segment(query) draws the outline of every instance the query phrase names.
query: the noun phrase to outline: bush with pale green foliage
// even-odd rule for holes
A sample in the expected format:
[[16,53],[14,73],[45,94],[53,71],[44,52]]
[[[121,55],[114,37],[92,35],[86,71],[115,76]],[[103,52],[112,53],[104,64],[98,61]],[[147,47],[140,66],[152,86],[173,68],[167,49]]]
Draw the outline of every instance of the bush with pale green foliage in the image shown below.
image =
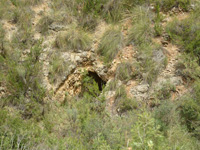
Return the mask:
[[89,34],[80,29],[78,29],[73,27],[69,29],[70,30],[60,32],[57,36],[55,42],[55,46],[60,49],[76,51],[79,50],[85,50],[85,51],[90,49],[91,47],[92,40]]
[[115,77],[115,78],[122,81],[127,81],[133,78],[134,74],[133,66],[132,64],[127,62],[126,64],[125,62],[120,64],[117,66]]
[[165,149],[169,149],[169,147],[167,144],[166,139],[164,135],[160,130],[160,126],[157,124],[156,123],[155,119],[147,112],[143,112],[142,114],[138,114],[138,119],[136,123],[134,124],[131,133],[132,131],[132,141],[130,141],[130,144],[132,148],[137,150],[144,149]]
[[152,84],[153,81],[155,81],[159,73],[162,68],[162,64],[159,64],[152,59],[153,57],[153,51],[159,50],[159,46],[150,44],[151,43],[146,43],[148,44],[143,44],[139,46],[138,47],[139,53],[138,57],[139,61],[135,64],[137,64],[135,70],[137,74],[141,78],[145,81],[150,84]]
[[49,74],[48,76],[50,83],[56,84],[64,79],[62,78],[65,77],[69,75],[71,70],[70,71],[69,66],[73,63],[69,61],[65,61],[64,58],[63,59],[60,53],[57,54],[55,53],[53,54],[52,54],[50,62],[49,70]]
[[48,34],[49,26],[53,23],[53,19],[52,18],[48,16],[43,16],[45,17],[42,17],[39,21],[37,25],[37,29],[41,34],[46,35]]
[[114,102],[115,104],[117,113],[120,115],[128,111],[130,111],[136,109],[137,109],[138,105],[136,100],[132,98],[128,98],[127,95],[125,88],[125,87],[122,86],[118,88],[115,95],[115,102]]
[[[12,105],[20,107],[22,107],[23,105],[22,114],[29,116],[33,116],[31,112],[26,114],[26,105],[29,103],[34,104],[32,103],[41,104],[43,103],[43,99],[45,95],[45,89],[44,89],[39,81],[41,79],[41,75],[40,71],[42,66],[39,60],[42,48],[41,45],[41,41],[38,41],[31,49],[30,53],[27,56],[24,61],[19,61],[20,55],[18,58],[16,54],[11,54],[7,53],[4,57],[0,54],[0,61],[2,65],[1,67],[0,76],[0,83],[6,86],[9,93],[3,98],[2,99],[0,103],[0,106],[8,105]],[[26,101],[27,98],[31,100],[28,102]],[[31,107],[34,108],[34,106]]]
[[100,41],[100,43],[97,51],[102,57],[104,61],[104,62],[108,63],[112,61],[118,53],[123,47],[124,46],[123,41],[123,35],[121,31],[119,30],[121,29],[116,29],[112,27],[108,29],[107,29],[103,35]]
[[153,12],[145,7],[141,6],[138,6],[134,8],[131,13],[131,17],[133,21],[132,22],[133,26],[129,29],[128,33],[127,44],[140,45],[146,43],[150,43],[152,39],[153,35],[153,28],[151,26],[153,19],[154,15]]
[[26,0],[10,0],[13,5],[17,7],[21,7],[30,6],[34,6],[39,4],[43,1],[41,0],[36,0],[32,1]]
[[166,30],[169,35],[171,40],[176,44],[180,46],[182,50],[195,56],[200,60],[199,58],[200,56],[200,25],[200,21],[199,12],[197,11],[192,14],[191,17],[189,17],[185,19],[180,21],[177,19],[175,19],[167,25]]
[[199,72],[200,72],[200,68],[199,63],[198,65],[199,60],[196,56],[189,54],[190,55],[186,54],[183,54],[180,58],[178,62],[175,67],[177,71],[176,71],[178,75],[182,76],[183,78],[184,79],[189,82],[195,80],[196,80],[200,77]]
[[200,125],[200,92],[200,83],[198,79],[194,84],[193,91],[192,91],[190,96],[183,97],[182,101],[180,105],[180,113],[183,120],[182,120],[187,127],[188,131],[192,133],[192,135],[200,139],[200,133],[199,135]]
[[180,111],[178,111],[180,105],[171,101],[163,101],[159,107],[155,109],[154,113],[154,117],[156,121],[156,124],[160,126],[160,131],[163,132],[166,139],[166,142],[168,149],[181,149],[185,150],[190,149],[198,149],[199,145],[200,144],[196,138],[192,136],[192,134],[188,132],[186,126],[185,128],[185,124],[182,123],[182,116],[180,116]]
[[168,11],[174,8],[174,7],[176,8],[180,8],[185,11],[188,11],[191,7],[191,2],[194,0],[160,0],[160,1],[158,0],[159,4],[160,3],[162,10],[167,11]]

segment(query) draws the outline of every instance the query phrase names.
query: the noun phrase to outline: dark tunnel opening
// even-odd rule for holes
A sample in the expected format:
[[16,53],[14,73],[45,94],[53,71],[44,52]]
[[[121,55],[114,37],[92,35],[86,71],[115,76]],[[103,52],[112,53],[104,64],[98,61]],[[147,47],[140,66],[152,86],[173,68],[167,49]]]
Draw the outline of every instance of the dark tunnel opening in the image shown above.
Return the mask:
[[104,86],[106,85],[106,81],[105,81],[101,78],[99,76],[96,72],[88,71],[88,76],[94,79],[97,84],[98,84],[99,90],[100,91],[102,91]]

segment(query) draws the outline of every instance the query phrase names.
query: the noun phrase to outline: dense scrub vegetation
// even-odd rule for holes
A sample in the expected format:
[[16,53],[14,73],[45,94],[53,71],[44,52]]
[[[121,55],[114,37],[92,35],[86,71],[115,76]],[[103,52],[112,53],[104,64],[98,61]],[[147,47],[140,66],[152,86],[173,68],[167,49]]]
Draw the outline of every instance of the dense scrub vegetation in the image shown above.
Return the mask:
[[[42,16],[35,27],[32,22],[35,16],[32,7],[39,5],[44,2],[41,0],[0,0],[0,88],[5,87],[4,91],[5,95],[0,98],[0,150],[17,150],[38,149],[45,150],[54,149],[63,150],[67,149],[94,150],[116,150],[121,149],[144,150],[200,150],[200,50],[200,28],[199,3],[194,0],[83,0],[49,0],[48,6],[53,10],[46,16]],[[87,51],[91,49],[93,40],[92,34],[98,24],[103,21],[110,25],[102,36],[95,51],[101,58],[106,65],[110,65],[119,52],[126,46],[134,46],[137,50],[137,62],[125,62],[118,64],[114,78],[106,87],[100,90],[96,81],[88,75],[88,71],[83,73],[81,95],[72,97],[66,92],[64,102],[52,101],[53,92],[46,90],[42,83],[42,74],[43,65],[40,58],[46,45],[42,42],[51,32],[50,27],[54,22],[69,27],[64,31],[59,31],[52,45],[55,50],[51,57],[49,72],[49,81],[54,84],[64,74],[68,74],[70,62],[66,62],[59,52],[76,52],[80,50]],[[175,91],[175,87],[169,83],[164,83],[161,88],[156,91],[155,95],[156,99],[152,105],[145,101],[139,101],[128,96],[125,88],[121,82],[126,84],[129,80],[134,79],[151,85],[156,79],[161,69],[166,66],[167,60],[165,59],[157,64],[152,55],[161,50],[161,45],[156,44],[152,39],[162,36],[163,32],[167,34],[167,40],[178,46],[181,51],[180,59],[176,66],[177,74],[181,76],[189,87],[190,91],[172,102],[171,93]],[[164,18],[162,14],[169,13],[174,7],[188,13],[188,17],[182,20],[175,18],[162,29],[161,23]],[[116,114],[112,115],[107,105],[106,92],[114,91],[114,110]],[[17,28],[10,40],[6,34],[4,21],[14,24]],[[122,33],[123,23],[129,18],[131,22],[126,34]],[[43,37],[39,40],[33,38],[37,29]],[[151,4],[156,9],[150,9]]]

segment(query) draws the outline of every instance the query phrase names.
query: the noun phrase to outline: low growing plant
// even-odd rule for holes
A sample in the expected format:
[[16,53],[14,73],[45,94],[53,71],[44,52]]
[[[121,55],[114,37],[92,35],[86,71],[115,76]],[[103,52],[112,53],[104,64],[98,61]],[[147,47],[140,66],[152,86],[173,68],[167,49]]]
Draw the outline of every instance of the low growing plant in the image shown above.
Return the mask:
[[121,29],[109,28],[103,35],[103,36],[100,41],[99,47],[98,48],[98,52],[97,50],[98,54],[100,54],[103,58],[104,62],[108,63],[112,61],[123,46],[123,36],[121,31],[119,30]]
[[44,35],[48,34],[49,26],[53,23],[53,19],[52,18],[48,16],[43,16],[45,17],[42,17],[39,21],[37,25],[37,28],[40,33]]
[[121,86],[121,87],[117,89],[115,96],[115,100],[116,110],[119,114],[121,114],[125,112],[130,111],[134,109],[137,109],[138,105],[135,99],[128,98],[127,95],[125,88],[126,87]]
[[76,51],[79,50],[85,50],[85,51],[90,49],[91,47],[92,40],[89,35],[90,34],[88,34],[82,30],[81,30],[73,27],[68,30],[69,31],[60,32],[56,38],[55,45],[58,48],[63,49]]
[[199,25],[200,23],[200,18],[196,15],[192,15],[192,16],[184,20],[180,21],[176,19],[173,22],[169,23],[166,29],[169,35],[173,42],[180,46],[182,50],[183,50],[187,53],[189,53],[195,56],[200,60],[200,31]]
[[127,44],[141,45],[142,44],[146,43],[150,43],[153,36],[153,30],[151,26],[153,19],[153,13],[145,7],[137,6],[139,7],[134,8],[131,15],[129,16],[132,18],[133,22],[132,21],[133,25],[129,30],[128,33]]
[[117,67],[116,71],[115,78],[122,81],[126,81],[130,80],[133,76],[134,75],[133,72],[133,65],[129,63],[124,63],[126,62],[119,64]]
[[64,58],[62,58],[60,54],[53,54],[52,57],[51,62],[50,60],[49,76],[48,76],[51,83],[55,84],[62,80],[62,79],[64,76],[68,76],[70,72],[69,73],[70,69],[69,71],[69,66],[71,63],[70,61],[68,62],[65,61]]

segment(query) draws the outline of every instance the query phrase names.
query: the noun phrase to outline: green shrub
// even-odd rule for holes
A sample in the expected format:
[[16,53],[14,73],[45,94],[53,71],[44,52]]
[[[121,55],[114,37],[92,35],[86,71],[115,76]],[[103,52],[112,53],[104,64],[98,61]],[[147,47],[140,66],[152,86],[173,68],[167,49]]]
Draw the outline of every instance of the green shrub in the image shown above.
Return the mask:
[[73,22],[77,22],[78,18],[76,21],[76,18],[72,15],[74,14],[67,9],[68,10],[62,10],[58,9],[60,10],[55,10],[46,17],[49,17],[49,21],[50,23],[53,19],[53,23],[55,23],[62,26],[66,26],[73,23]]
[[21,7],[32,6],[40,4],[42,1],[43,0],[36,0],[32,1],[24,0],[10,0],[12,4],[16,7]]
[[155,16],[155,14],[144,5],[145,6],[141,6],[137,5],[139,6],[134,7],[130,12],[129,16],[131,17],[133,25],[136,23],[140,22],[149,23],[147,24],[151,23],[152,19],[153,20]]
[[126,81],[130,80],[133,76],[133,68],[132,64],[128,63],[122,63],[118,65],[116,71],[115,78],[122,81]]
[[171,127],[167,130],[167,142],[171,150],[172,149],[181,149],[185,150],[190,149],[194,150],[199,149],[199,141],[197,140],[193,137],[191,135],[184,127],[185,126],[182,126],[178,124],[179,125],[175,125]]
[[175,87],[176,88],[173,84],[170,83],[170,81],[166,81],[168,82],[162,84],[162,86],[157,92],[156,97],[160,100],[166,100],[171,98],[171,92],[175,92],[176,91]]
[[119,81],[115,79],[112,79],[109,83],[105,90],[108,91],[115,91],[119,83]]
[[11,108],[7,108],[10,110],[8,111],[5,109],[0,109],[0,113],[2,118],[4,121],[0,126],[0,140],[1,146],[0,144],[0,149],[20,149],[24,150],[31,149],[65,149],[67,144],[63,141],[65,140],[66,141],[66,138],[63,138],[64,140],[58,140],[56,136],[48,134],[45,130],[40,127],[42,126],[33,120],[23,120],[20,116],[19,112],[13,109],[12,108],[12,112],[10,112]]
[[[35,131],[27,131],[28,129],[32,128],[29,123],[26,123],[20,118],[18,113],[16,112],[15,111],[15,116],[11,116],[8,111],[2,110],[0,110],[2,112],[7,112],[2,114],[1,114],[3,118],[6,117],[6,118],[3,123],[0,127],[0,143],[1,141],[0,149],[21,149],[25,150],[27,146],[27,148],[31,148],[32,145],[33,147],[34,140],[31,140],[31,132],[33,133]],[[26,134],[25,130],[26,131],[28,132]],[[33,139],[33,136],[32,137]]]
[[51,17],[47,16],[43,16],[39,21],[37,25],[37,27],[38,31],[44,35],[48,34],[49,26],[53,23],[53,19]]
[[12,37],[12,41],[11,44],[14,49],[18,48],[19,49],[25,49],[32,48],[30,47],[34,44],[33,41],[32,24],[32,13],[31,11],[26,9],[27,8],[20,9],[22,8],[16,8],[10,15],[10,20],[14,23],[16,23],[18,28],[17,29],[16,33],[14,33]]
[[181,111],[181,115],[184,119],[185,122],[184,123],[186,124],[189,131],[194,133],[194,135],[197,135],[199,139],[199,133],[198,135],[199,129],[200,113],[200,111],[199,102],[196,102],[196,100],[191,98],[187,99],[186,99],[182,105]]
[[132,138],[131,143],[130,143],[133,149],[139,149],[137,150],[144,149],[168,149],[168,146],[166,142],[166,139],[163,134],[160,130],[160,126],[156,124],[156,122],[149,112],[144,112],[140,114],[139,113],[137,122],[133,125],[131,132],[132,132]]
[[161,6],[164,11],[168,11],[172,9],[173,7],[180,8],[185,11],[188,11],[190,7],[191,1],[192,0],[161,0],[159,1],[161,5]]
[[133,43],[135,45],[140,45],[144,43],[148,43],[152,41],[151,40],[153,35],[153,30],[151,26],[153,17],[153,13],[150,11],[145,7],[141,7],[137,6],[139,7],[134,8],[132,12],[131,16],[133,19],[133,25],[128,32],[128,35],[127,44],[129,44]]
[[6,14],[10,11],[8,10],[11,10],[10,5],[10,1],[5,0],[1,0],[0,3],[0,19],[4,19]]
[[129,11],[131,9],[135,6],[142,5],[146,3],[148,4],[150,4],[146,2],[148,1],[144,0],[133,0],[135,1],[129,0],[124,0],[122,1],[125,8],[128,8]]
[[7,57],[6,58],[0,57],[0,60],[3,65],[1,70],[0,73],[1,78],[0,76],[1,81],[0,82],[4,84],[9,92],[9,93],[5,99],[7,101],[2,101],[3,103],[17,105],[25,104],[25,99],[28,98],[39,103],[43,103],[43,98],[45,95],[45,91],[39,82],[41,78],[40,69],[41,71],[41,64],[39,61],[39,57],[42,49],[40,40],[32,47],[30,52],[27,56],[23,62],[19,62],[19,59],[15,58],[13,60],[12,56],[7,55]]
[[199,25],[200,23],[200,19],[198,16],[194,15],[192,15],[192,16],[182,21],[174,20],[173,22],[169,23],[166,29],[172,40],[174,42],[177,44],[187,53],[193,54],[195,56],[200,57],[200,31]]
[[26,50],[27,49],[31,47],[34,43],[33,34],[30,28],[27,28],[27,30],[18,30],[17,33],[15,33],[12,37],[10,46],[14,49]]
[[[192,92],[188,91],[191,96],[181,98],[180,100],[175,102],[161,101],[157,107],[151,108],[146,107],[142,110],[143,101],[140,106],[137,101],[128,97],[125,87],[118,80],[127,81],[136,76],[150,84],[155,81],[163,64],[157,62],[154,58],[154,52],[161,49],[152,42],[153,35],[159,36],[162,34],[161,25],[162,17],[158,6],[155,14],[148,8],[150,4],[159,1],[133,0],[76,0],[72,1],[68,0],[56,0],[51,2],[50,6],[53,11],[53,15],[47,16],[43,16],[35,28],[44,35],[48,34],[48,30],[50,25],[53,21],[57,24],[64,26],[68,25],[74,22],[79,26],[85,30],[94,31],[98,23],[102,19],[108,22],[121,23],[120,20],[126,17],[132,18],[132,26],[128,34],[127,44],[133,44],[137,50],[137,59],[133,62],[125,62],[120,64],[117,68],[116,75],[105,90],[110,91],[116,91],[115,100],[112,108],[116,109],[118,115],[113,115],[109,113],[110,109],[103,93],[101,94],[98,83],[87,72],[83,74],[82,83],[82,95],[72,97],[66,93],[64,104],[58,102],[44,101],[44,98],[51,99],[52,95],[46,96],[46,92],[41,83],[42,79],[40,73],[42,69],[42,64],[39,60],[42,49],[42,43],[33,39],[32,19],[33,15],[32,7],[43,1],[41,0],[30,1],[26,0],[0,0],[0,18],[3,22],[7,19],[12,21],[18,29],[14,34],[11,42],[5,40],[5,30],[0,26],[0,85],[6,88],[6,94],[0,101],[0,149],[76,149],[86,150],[95,149],[100,150],[109,149],[139,149],[157,150],[164,149],[178,149],[182,150],[195,149],[199,149],[200,145],[198,139],[199,139],[200,105],[199,99],[200,95],[199,72],[199,27],[199,14],[196,12],[185,22],[178,21],[167,27],[167,31],[171,39],[186,52],[177,67],[177,73],[196,82]],[[86,32],[76,27],[72,27],[65,31],[59,32],[54,45],[59,49],[76,51],[81,50],[88,50],[91,48],[92,40]],[[112,27],[105,32],[101,40],[98,48],[98,52],[106,63],[110,63],[117,55],[119,51],[123,48],[123,34],[119,28]],[[61,56],[61,52],[51,55],[49,79],[52,84],[66,78],[70,71],[72,62],[64,60]],[[161,9],[167,11],[174,7],[180,7],[185,10],[188,10],[190,1],[182,0],[159,0]],[[164,84],[162,88],[157,91],[156,98],[160,100],[170,99],[171,91],[174,91],[174,87],[169,84]]]
[[65,61],[64,58],[61,57],[61,54],[54,54],[50,57],[52,57],[51,62],[50,60],[49,73],[48,78],[49,76],[50,83],[54,83],[55,84],[62,80],[62,79],[64,76],[68,76],[70,73],[69,67],[71,63],[70,61],[68,62]]
[[60,32],[56,38],[55,45],[58,48],[70,50],[76,51],[77,50],[88,50],[92,47],[91,46],[92,41],[89,35],[82,30],[72,27],[72,29],[71,27],[68,31],[62,32]]
[[122,18],[122,14],[123,4],[121,1],[117,0],[118,1],[110,0],[100,0],[102,1],[94,0],[77,0],[78,4],[79,2],[81,6],[82,6],[80,11],[84,14],[89,14],[95,17],[101,16],[99,17],[101,17],[107,21],[115,22],[120,20]]
[[154,117],[156,120],[156,124],[160,125],[160,129],[164,134],[167,140],[166,142],[169,147],[169,149],[185,149],[183,150],[190,149],[198,149],[199,144],[198,142],[195,138],[191,137],[191,134],[187,132],[187,129],[185,129],[185,125],[182,123],[182,119],[179,113],[179,103],[170,101],[163,101],[159,107],[154,110]]
[[82,86],[81,88],[82,92],[80,93],[84,94],[88,94],[94,97],[95,97],[99,96],[100,92],[100,90],[98,84],[93,78],[89,76],[88,72],[86,72],[83,74],[82,81]]
[[197,57],[190,54],[183,54],[180,58],[178,63],[176,65],[176,67],[175,65],[177,71],[176,71],[178,75],[182,76],[185,80],[191,82],[189,81],[197,80],[200,76],[199,77],[200,67],[198,63],[199,62],[198,58],[195,58]]
[[[159,72],[159,69],[161,68],[155,68],[157,67],[153,66],[155,64],[152,64],[152,67],[151,65],[147,73],[144,77],[144,80],[148,82],[149,84],[153,84],[151,83],[156,80],[158,76]],[[148,62],[151,63],[153,62]]]
[[31,21],[32,23],[32,18],[33,16],[31,10],[23,10],[23,9],[21,10],[20,8],[19,13],[19,19],[17,21],[17,25],[20,27],[17,29],[22,30],[25,32],[29,32],[27,31],[32,29],[32,25]]
[[121,86],[123,87],[118,88],[115,95],[115,101],[116,111],[120,114],[121,114],[128,111],[135,109],[137,109],[138,105],[135,99],[132,99],[128,98],[126,92],[125,87]]
[[155,7],[156,7],[156,16],[154,20],[155,20],[154,27],[155,32],[155,36],[161,36],[162,34],[162,29],[163,31],[161,21],[162,21],[162,17],[160,13],[160,5],[157,3]]
[[194,85],[192,96],[188,97],[185,97],[182,101],[181,105],[180,106],[180,112],[181,116],[183,119],[184,124],[186,125],[188,130],[193,133],[193,135],[200,139],[200,135],[199,133],[200,127],[199,129],[200,123],[200,97],[199,99],[200,93],[200,84],[198,80]]
[[151,42],[152,34],[152,29],[150,25],[143,22],[139,22],[136,24],[129,30],[128,35],[128,42],[129,44],[132,43],[135,45],[139,45],[143,43],[147,43]]
[[[135,1],[129,0],[100,0],[102,1],[94,0],[79,0],[73,1],[73,2],[70,7],[69,5],[69,1],[62,2],[61,0],[56,0],[58,1],[54,2],[54,8],[58,9],[59,8],[64,8],[70,10],[74,15],[79,17],[89,15],[87,16],[92,16],[96,18],[100,17],[108,22],[116,22],[121,20],[126,11],[131,10],[134,6],[139,5],[141,5],[145,3],[145,0],[139,0]],[[85,18],[81,19],[84,23]]]
[[23,0],[25,4],[25,5],[32,6],[40,4],[40,3],[44,1],[40,0],[36,0],[32,1]]
[[53,1],[51,5],[51,7],[52,9],[57,11],[58,10],[62,10],[70,8],[71,9],[75,9],[77,6],[77,1],[72,1],[68,0],[62,1],[64,0],[55,0],[57,1]]
[[77,18],[78,22],[79,27],[80,26],[86,30],[90,31],[94,31],[96,28],[99,22],[97,17],[93,15],[89,14],[85,14],[87,15],[81,15]]
[[106,141],[104,136],[102,135],[100,134],[102,133],[98,134],[98,135],[94,140],[93,147],[94,149],[105,150],[111,150],[111,148],[107,141]]
[[160,125],[161,128],[159,129],[164,133],[166,140],[167,138],[166,143],[168,145],[169,149],[185,149],[183,150],[190,149],[198,149],[199,143],[196,139],[192,137],[190,133],[188,133],[187,129],[186,129],[184,124],[181,124],[182,120],[181,122],[182,118],[180,116],[178,108],[179,106],[180,105],[176,102],[168,101],[163,101],[159,107],[154,110],[154,117],[156,120],[156,124]]
[[86,141],[89,141],[97,136],[97,134],[102,132],[103,128],[103,120],[98,117],[98,115],[93,114],[89,116],[85,121],[83,130],[83,134],[85,135]]
[[106,3],[105,3],[103,11],[103,13],[102,13],[105,18],[108,22],[116,22],[122,19],[122,16],[124,12],[122,11],[124,10],[122,1],[118,0],[110,0]]
[[163,101],[159,107],[154,110],[154,115],[155,115],[154,117],[160,126],[161,127],[160,130],[164,132],[166,135],[167,130],[171,127],[178,124],[179,122],[180,124],[180,120],[179,115],[177,109],[178,105],[177,104],[172,102],[168,100],[167,101]]
[[83,13],[87,14],[89,13],[93,13],[94,15],[98,15],[98,12],[99,14],[102,10],[102,6],[109,0],[104,0],[100,1],[96,0],[75,0],[82,5],[82,9]]
[[132,9],[138,5],[142,5],[146,3],[148,3],[144,0],[133,0],[135,1],[131,0],[107,0],[107,1],[103,6],[102,12],[99,14],[102,15],[104,17],[107,22],[118,22],[124,18],[124,16],[128,13],[126,12],[132,11]]
[[98,48],[98,52],[97,50],[98,54],[100,54],[103,58],[103,60],[107,63],[111,62],[112,61],[123,46],[123,36],[120,30],[118,29],[113,28],[109,28],[103,35],[103,36],[100,41],[99,47]]
[[18,25],[19,29],[22,29],[23,30],[29,27],[29,29],[32,25],[32,20],[31,20],[33,16],[34,13],[33,12],[30,8],[24,7],[20,8],[16,7],[18,8],[13,9],[11,13],[9,13],[8,18],[8,19],[12,21],[12,23],[14,23]]
[[154,81],[155,81],[161,69],[163,64],[159,64],[152,59],[149,58],[153,58],[153,51],[159,50],[159,46],[158,48],[157,45],[152,45],[148,43],[149,44],[143,44],[138,47],[139,52],[138,61],[139,59],[138,65],[136,69],[137,75],[138,73],[141,77],[142,75],[143,80],[149,83],[150,84]]
[[[93,1],[91,1],[75,0],[72,2],[68,0],[62,1],[64,0],[57,0],[52,3],[52,7],[54,11],[53,14],[50,15],[54,17],[53,18],[54,22],[64,25],[66,25],[76,22],[78,26],[85,29],[86,30],[90,31],[94,31],[96,27],[98,24],[98,20],[99,16],[93,11],[92,7],[90,12],[89,10],[89,13],[85,7],[89,7],[87,5],[87,3],[93,3]],[[96,1],[97,3],[101,3],[100,1]]]
[[11,14],[9,14],[8,18],[9,16],[9,19],[13,22],[11,23],[17,24],[19,21],[21,13],[20,9],[16,8],[16,10],[15,8]]
[[78,139],[73,137],[70,137],[66,139],[67,144],[65,145],[64,143],[62,149],[67,149],[65,148],[70,149],[78,149],[87,150],[88,149],[85,143],[84,145],[83,142],[79,140]]

